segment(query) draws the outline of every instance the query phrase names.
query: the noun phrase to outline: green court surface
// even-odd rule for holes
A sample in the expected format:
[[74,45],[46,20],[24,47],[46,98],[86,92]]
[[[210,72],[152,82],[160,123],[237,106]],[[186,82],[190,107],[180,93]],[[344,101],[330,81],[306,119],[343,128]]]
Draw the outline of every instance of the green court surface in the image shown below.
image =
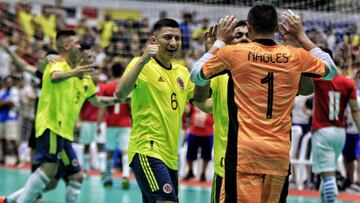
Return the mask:
[[[80,201],[82,203],[142,203],[141,194],[139,188],[134,180],[131,181],[131,186],[129,190],[122,190],[119,180],[115,179],[114,186],[110,189],[103,188],[99,176],[92,176],[85,179],[82,187]],[[0,196],[5,196],[16,190],[24,184],[30,173],[30,170],[18,170],[14,169],[0,168]],[[211,192],[209,187],[192,186],[184,185],[180,185],[179,190],[179,198],[180,202],[189,203],[206,203],[210,202],[210,194]],[[65,196],[65,187],[62,181],[58,186],[56,190],[46,193],[43,196],[44,203],[63,203]],[[294,196],[289,196],[287,202],[292,203],[311,203],[320,202],[319,199]],[[337,201],[340,203],[350,202],[352,201]]]

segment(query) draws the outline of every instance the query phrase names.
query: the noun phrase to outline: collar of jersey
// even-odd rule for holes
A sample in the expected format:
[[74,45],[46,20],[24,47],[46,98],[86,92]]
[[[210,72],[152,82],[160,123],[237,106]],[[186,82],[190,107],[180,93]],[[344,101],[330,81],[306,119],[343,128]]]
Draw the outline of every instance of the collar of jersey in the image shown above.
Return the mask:
[[268,46],[273,46],[278,44],[273,40],[271,39],[256,39],[252,42],[256,42],[260,44]]
[[168,68],[160,62],[157,58],[153,57],[156,62],[162,67],[167,70],[171,70],[172,69],[172,65],[170,62],[170,68]]

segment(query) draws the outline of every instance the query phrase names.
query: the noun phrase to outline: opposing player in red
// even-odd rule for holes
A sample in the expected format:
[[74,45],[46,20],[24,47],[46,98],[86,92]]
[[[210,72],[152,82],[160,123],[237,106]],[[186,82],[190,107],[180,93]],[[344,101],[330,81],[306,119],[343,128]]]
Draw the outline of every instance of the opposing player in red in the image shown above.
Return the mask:
[[[342,151],[345,144],[346,135],[345,126],[344,112],[348,104],[351,110],[351,114],[358,131],[360,131],[360,110],[357,101],[357,96],[355,82],[351,79],[339,74],[331,81],[327,81],[320,79],[314,79],[315,92],[314,97],[314,111],[312,125],[311,129],[312,133],[312,141],[313,163],[312,168],[314,173],[320,174],[321,178],[320,192],[322,201],[327,203],[332,202],[336,202],[336,197],[338,193],[335,174],[338,158]],[[328,54],[332,52],[327,49]]]
[[[123,102],[115,105],[106,107],[106,112],[107,116],[106,121],[107,126],[106,131],[106,150],[107,154],[106,169],[103,179],[103,183],[104,187],[111,187],[113,183],[112,180],[112,157],[117,146],[120,149],[122,158],[122,189],[129,189],[129,176],[130,170],[128,160],[128,145],[131,127],[131,120],[129,104],[125,102]],[[120,63],[115,63],[112,67],[112,80],[107,83],[103,85],[103,89],[100,94],[103,96],[113,96],[117,86],[119,80],[123,74],[125,69]],[[103,111],[98,113],[103,114]]]
[[190,127],[187,139],[188,144],[186,158],[189,169],[188,173],[185,178],[186,180],[194,177],[193,168],[193,162],[197,159],[199,148],[201,149],[201,158],[203,158],[203,161],[201,169],[200,181],[206,181],[206,172],[208,164],[211,159],[211,155],[213,144],[213,127],[214,123],[212,114],[207,114],[199,109],[194,105],[192,105],[191,110],[191,118]]
[[[96,141],[98,153],[97,156],[98,161],[98,165],[97,169],[98,169],[103,173],[105,170],[105,166],[106,154],[103,150],[105,142],[105,137],[106,123],[104,122],[106,118],[106,113],[100,118],[98,118],[99,107],[97,107],[86,101],[83,106],[80,113],[80,132],[79,143],[84,146],[84,152],[82,158],[82,167],[86,175],[89,171],[90,167],[90,146],[92,142]],[[98,73],[93,75],[93,79],[96,85],[97,93],[98,95],[103,88],[104,83],[99,83]],[[99,125],[102,130],[96,129]]]

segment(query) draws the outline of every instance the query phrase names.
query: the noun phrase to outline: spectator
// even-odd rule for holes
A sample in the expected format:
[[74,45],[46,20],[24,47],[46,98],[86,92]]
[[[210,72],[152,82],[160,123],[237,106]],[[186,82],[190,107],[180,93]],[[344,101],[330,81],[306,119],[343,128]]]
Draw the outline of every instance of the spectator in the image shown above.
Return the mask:
[[[11,67],[11,59],[9,55],[7,54],[3,48],[0,48],[0,79],[3,80],[6,76],[10,75]],[[7,39],[2,39],[5,40],[7,41]]]
[[18,13],[18,20],[22,30],[26,35],[29,41],[31,41],[34,34],[34,26],[33,22],[34,20],[34,16],[31,11],[32,11],[32,5],[28,3],[29,4],[23,4],[20,8],[19,12]]
[[5,163],[5,160],[7,152],[7,142],[9,141],[13,146],[13,152],[16,157],[16,164],[20,163],[19,162],[18,149],[20,136],[19,138],[19,118],[18,114],[19,102],[19,92],[15,85],[14,86],[14,81],[12,76],[7,76],[4,80],[3,88],[0,91],[0,138],[2,142],[2,153],[3,157],[0,159],[0,163]]
[[51,7],[47,6],[43,6],[42,9],[42,15],[38,16],[34,19],[35,23],[39,25],[44,35],[44,37],[48,38],[48,39],[54,46],[56,34],[56,14],[52,12]]
[[201,156],[203,159],[203,163],[201,169],[200,181],[206,181],[206,172],[208,164],[211,159],[211,155],[213,144],[213,119],[212,115],[208,115],[193,105],[192,108],[190,128],[190,131],[187,138],[188,142],[187,154],[186,156],[189,169],[187,174],[184,179],[187,180],[194,177],[193,167],[193,163],[197,158],[199,149],[201,149]]
[[159,15],[159,19],[163,19],[168,18],[168,16],[167,11],[163,10],[161,11],[160,11]]
[[349,44],[353,46],[358,46],[360,41],[359,36],[357,32],[357,27],[354,23],[349,30],[349,31],[346,36],[345,35],[344,42],[345,44]]
[[190,49],[190,42],[192,34],[192,29],[193,17],[191,13],[185,13],[187,12],[183,13],[183,21],[184,22],[180,23],[180,29],[182,34],[181,38],[182,42],[182,47],[185,51],[189,49]]
[[326,33],[326,37],[327,49],[328,47],[331,51],[335,52],[336,45],[337,41],[336,35],[334,34],[332,25],[330,23],[326,29],[325,35]]
[[106,14],[105,17],[104,21],[99,22],[98,26],[98,30],[100,34],[101,32],[100,41],[99,43],[102,48],[108,47],[110,43],[110,41],[114,32],[117,32],[118,29],[116,24],[113,20],[111,14]]
[[0,22],[1,32],[2,32],[7,36],[11,36],[14,31],[16,16],[16,15],[11,12],[10,13],[10,8],[8,3],[5,3],[1,2],[0,5]]

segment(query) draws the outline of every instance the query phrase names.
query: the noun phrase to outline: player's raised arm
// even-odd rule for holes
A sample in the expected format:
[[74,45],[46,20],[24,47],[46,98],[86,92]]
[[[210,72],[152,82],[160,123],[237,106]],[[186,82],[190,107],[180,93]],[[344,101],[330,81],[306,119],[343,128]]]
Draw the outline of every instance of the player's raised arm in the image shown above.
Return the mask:
[[159,45],[150,43],[146,48],[143,54],[140,58],[135,65],[136,66],[132,69],[120,79],[114,95],[122,100],[126,100],[126,99],[134,87],[137,79],[139,75],[145,64],[149,62],[150,59],[158,53],[159,49]]
[[325,74],[323,75],[323,79],[326,80],[332,80],[335,76],[337,73],[336,65],[332,59],[329,54],[323,51],[318,47],[308,38],[304,32],[304,28],[301,20],[300,17],[289,12],[284,12],[283,16],[287,24],[286,26],[285,23],[280,23],[280,27],[287,32],[288,35],[290,35],[296,39],[301,46],[306,50],[308,51],[314,56],[318,58],[324,62],[326,70]]
[[97,96],[95,95],[89,98],[88,99],[88,100],[92,105],[102,107],[107,106],[111,106],[117,103],[120,103],[121,101],[122,100],[116,97],[111,97],[101,96]]
[[10,56],[12,60],[14,65],[18,68],[30,73],[30,74],[35,75],[37,70],[37,68],[28,63],[23,59],[20,57],[14,52],[9,49],[7,41],[4,39],[0,41],[0,48],[1,48]]
[[194,65],[191,72],[191,81],[200,86],[204,86],[209,84],[209,78],[217,73],[222,72],[225,68],[219,59],[219,65],[216,65],[216,67],[212,67],[212,70],[204,71],[203,68],[204,63],[211,59],[218,60],[215,55],[219,49],[233,41],[234,35],[233,30],[237,23],[237,19],[233,16],[226,16],[225,19],[221,19],[218,24],[217,31],[216,40],[211,47]]
[[214,58],[214,56],[220,48],[224,47],[226,44],[230,44],[234,38],[234,34],[233,30],[237,23],[237,19],[233,16],[226,16],[225,19],[221,19],[217,25],[210,28],[205,37],[206,41],[205,45],[207,52],[196,62],[192,68],[191,76],[191,81],[196,84],[194,95],[194,101],[199,102],[204,102],[209,97],[209,93],[210,83],[209,77],[224,70],[224,65],[219,65],[218,67],[214,67],[213,71],[207,75],[204,74],[203,66],[205,62],[209,61],[209,60]]
[[[205,102],[209,96],[210,84],[210,83],[207,79],[206,82],[204,82],[208,84],[200,85],[196,84],[195,87],[194,93],[194,97],[195,105],[198,106],[196,104]],[[216,40],[216,36],[217,30],[218,25],[214,25],[216,26],[211,26],[208,32],[205,33],[205,49],[207,53],[209,50],[213,45]],[[200,59],[195,65],[193,68],[201,68]]]
[[94,66],[93,64],[89,64],[89,65],[78,66],[71,70],[67,71],[54,71],[51,75],[51,80],[54,82],[58,82],[65,79],[72,77],[81,77],[87,74],[90,74],[94,72]]
[[[298,95],[302,95],[306,96],[312,94],[314,91],[314,84],[312,78],[304,75],[301,75],[300,81],[299,84]],[[280,26],[278,31],[279,33],[282,37],[284,41],[284,44],[289,46],[296,47],[301,47],[301,45],[291,36],[287,35],[286,31],[281,27]]]

